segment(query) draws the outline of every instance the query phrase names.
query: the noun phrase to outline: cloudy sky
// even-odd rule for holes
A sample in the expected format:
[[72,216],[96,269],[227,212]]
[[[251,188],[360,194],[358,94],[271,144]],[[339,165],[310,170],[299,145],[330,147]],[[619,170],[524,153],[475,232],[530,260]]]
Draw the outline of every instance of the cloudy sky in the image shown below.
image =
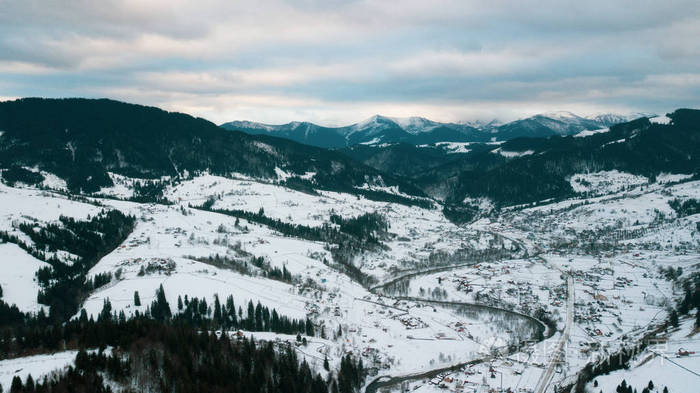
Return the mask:
[[679,107],[700,107],[700,1],[612,0],[473,1],[469,0],[354,1],[326,0],[269,1],[201,0],[193,1],[99,0],[0,0],[0,99],[28,96],[61,97],[106,97],[190,113],[219,123],[236,119],[281,123],[293,120],[308,120],[327,125],[349,124],[377,113],[392,116],[416,115],[444,121],[500,118],[506,120],[547,111],[568,110],[583,114],[602,112],[664,112]]

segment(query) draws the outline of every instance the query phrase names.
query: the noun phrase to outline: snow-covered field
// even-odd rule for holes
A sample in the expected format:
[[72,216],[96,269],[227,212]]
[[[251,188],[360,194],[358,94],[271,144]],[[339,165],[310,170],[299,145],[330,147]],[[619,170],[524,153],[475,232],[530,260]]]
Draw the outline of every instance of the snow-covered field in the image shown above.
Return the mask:
[[15,304],[21,311],[35,312],[39,310],[40,306],[37,302],[37,295],[39,288],[35,278],[35,273],[41,268],[45,266],[50,266],[47,263],[37,259],[15,244],[9,243],[0,244],[0,269],[3,273],[0,276],[0,285],[3,291],[3,295],[2,299],[9,304]]
[[73,363],[78,351],[64,351],[52,354],[29,356],[20,358],[4,360],[0,360],[0,384],[3,388],[3,391],[9,392],[12,380],[17,375],[24,383],[30,374],[35,382],[57,370],[59,372]]

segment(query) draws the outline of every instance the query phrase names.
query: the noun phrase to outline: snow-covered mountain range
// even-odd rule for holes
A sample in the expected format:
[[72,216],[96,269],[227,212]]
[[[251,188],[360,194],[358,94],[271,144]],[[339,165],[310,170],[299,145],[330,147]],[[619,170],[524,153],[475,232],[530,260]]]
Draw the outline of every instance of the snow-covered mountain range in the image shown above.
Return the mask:
[[344,147],[359,144],[405,143],[414,144],[428,144],[440,142],[477,142],[500,141],[523,137],[544,137],[558,135],[573,135],[585,130],[594,130],[645,116],[639,113],[624,115],[609,113],[585,117],[568,112],[561,111],[541,114],[503,124],[496,120],[488,122],[480,121],[471,121],[459,123],[445,123],[434,121],[421,117],[411,117],[401,118],[376,115],[368,119],[351,125],[339,127],[326,127],[308,122],[292,122],[280,125],[272,125],[247,121],[233,121],[220,125],[225,129],[242,131],[251,134],[263,134],[287,138],[301,143],[328,148]]

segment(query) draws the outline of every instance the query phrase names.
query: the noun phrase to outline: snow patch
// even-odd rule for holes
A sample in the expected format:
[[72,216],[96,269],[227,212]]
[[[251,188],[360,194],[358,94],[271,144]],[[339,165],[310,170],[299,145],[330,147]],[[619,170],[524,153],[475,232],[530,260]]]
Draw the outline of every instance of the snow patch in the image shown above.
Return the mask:
[[466,148],[472,143],[468,142],[464,143],[465,142],[439,142],[434,145],[441,147],[445,150],[450,154],[459,153],[467,153],[471,151],[471,149]]
[[279,181],[284,181],[291,177],[292,177],[292,175],[278,167],[275,167],[274,171]]
[[68,190],[66,181],[62,179],[54,174],[44,171],[40,171],[44,179],[41,184],[43,187],[56,190],[62,191],[66,191]]
[[609,142],[608,142],[602,145],[601,147],[603,147],[614,144],[623,143],[627,140],[624,138],[622,139],[617,140]]
[[380,142],[380,138],[376,137],[369,141],[359,143],[362,145],[372,145],[376,144]]
[[579,133],[574,135],[574,137],[586,137],[597,134],[607,132],[611,129],[607,128],[600,128],[602,129],[592,130],[585,130]]
[[495,206],[493,202],[488,198],[484,197],[480,197],[476,198],[467,197],[463,200],[462,204],[478,207],[479,211],[484,212],[490,212]]
[[660,173],[656,179],[657,183],[662,184],[672,183],[679,182],[692,178],[694,174],[680,174]]
[[278,156],[278,154],[276,150],[272,146],[259,141],[254,141],[253,140],[252,145],[263,151],[268,153],[276,157]]
[[500,148],[493,150],[492,153],[497,154],[499,154],[504,157],[509,158],[513,158],[526,156],[534,154],[534,150],[528,150],[520,152],[508,151],[502,150],[502,148]]
[[299,178],[307,180],[313,180],[317,173],[315,172],[307,172],[302,175],[299,176]]
[[0,284],[3,290],[3,300],[10,305],[15,304],[21,311],[28,312],[37,312],[41,307],[37,302],[37,294],[40,288],[34,278],[36,273],[40,268],[50,266],[49,264],[35,258],[15,244],[9,243],[0,244],[0,269],[4,272],[0,276]]
[[654,124],[659,124],[666,125],[670,124],[671,120],[673,120],[666,116],[655,116],[657,117],[650,118],[649,121]]
[[600,194],[615,193],[630,187],[638,186],[649,182],[648,178],[623,172],[614,170],[610,171],[603,171],[585,174],[576,174],[572,176],[569,181],[573,190],[578,193],[591,193]]

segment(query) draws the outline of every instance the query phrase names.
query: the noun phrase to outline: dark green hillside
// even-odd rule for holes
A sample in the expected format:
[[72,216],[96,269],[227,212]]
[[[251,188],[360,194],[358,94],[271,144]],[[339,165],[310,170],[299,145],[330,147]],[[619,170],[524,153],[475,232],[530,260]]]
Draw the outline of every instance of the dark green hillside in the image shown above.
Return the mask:
[[[503,205],[526,203],[544,199],[570,196],[573,192],[567,180],[572,174],[616,169],[653,178],[660,173],[698,173],[700,169],[700,111],[683,109],[667,115],[673,119],[671,125],[653,124],[645,118],[611,127],[610,131],[583,138],[561,137],[516,139],[500,145],[501,151],[520,152],[531,150],[533,154],[507,160],[500,165],[473,168],[461,172],[447,200],[455,202],[461,201],[467,196],[486,196]],[[491,160],[483,155],[495,153],[484,153],[470,158],[473,162],[487,162]]]
[[157,108],[123,103],[105,99],[50,99],[29,98],[0,103],[0,167],[35,166],[64,178],[72,191],[93,192],[111,184],[107,171],[134,177],[182,176],[189,173],[207,170],[215,174],[227,175],[236,172],[252,176],[275,178],[275,166],[295,174],[316,172],[315,181],[310,187],[337,190],[350,190],[365,183],[381,179],[385,185],[398,185],[403,193],[422,195],[418,189],[390,176],[384,176],[378,171],[358,163],[341,154],[272,137],[251,135],[224,130],[209,121],[180,113],[167,112]]

